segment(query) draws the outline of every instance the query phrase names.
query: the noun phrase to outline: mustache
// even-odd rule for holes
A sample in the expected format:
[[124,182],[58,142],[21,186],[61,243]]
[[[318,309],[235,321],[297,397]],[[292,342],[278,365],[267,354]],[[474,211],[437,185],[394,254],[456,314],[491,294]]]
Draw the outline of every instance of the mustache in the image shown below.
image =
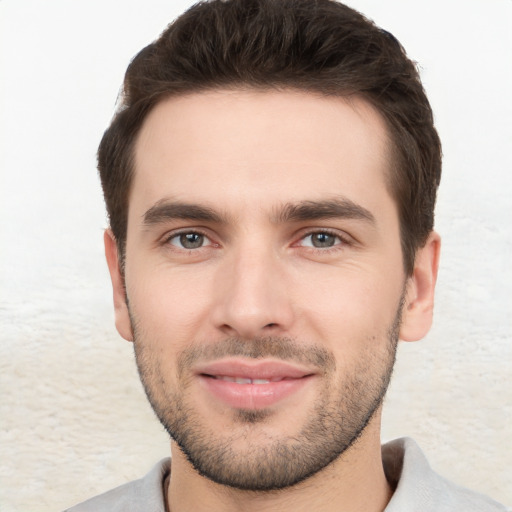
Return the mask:
[[313,366],[321,369],[326,373],[334,371],[336,367],[335,357],[331,352],[322,347],[302,344],[291,338],[267,336],[253,339],[231,337],[216,343],[210,343],[200,344],[188,347],[179,353],[177,360],[178,373],[181,374],[197,363],[209,362],[228,357],[242,357],[252,359],[274,358]]

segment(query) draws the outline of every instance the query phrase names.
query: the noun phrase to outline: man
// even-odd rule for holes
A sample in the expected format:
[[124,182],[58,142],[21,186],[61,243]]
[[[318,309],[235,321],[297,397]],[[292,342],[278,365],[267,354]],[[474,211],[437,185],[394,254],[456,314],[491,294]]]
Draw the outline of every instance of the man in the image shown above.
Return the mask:
[[319,510],[324,511],[496,511],[505,509],[490,499],[453,485],[431,471],[417,444],[407,438],[380,446],[380,422],[383,399],[391,376],[398,340],[420,340],[430,328],[441,239],[433,230],[433,212],[441,169],[440,144],[417,72],[396,39],[344,5],[328,0],[216,0],[195,6],[175,21],[157,41],[140,52],[128,68],[120,107],[101,143],[97,158],[111,226],[105,234],[106,255],[113,286],[117,328],[122,337],[133,342],[139,372],[150,403],[172,439],[172,458],[161,462],[148,476],[74,507],[73,511]]

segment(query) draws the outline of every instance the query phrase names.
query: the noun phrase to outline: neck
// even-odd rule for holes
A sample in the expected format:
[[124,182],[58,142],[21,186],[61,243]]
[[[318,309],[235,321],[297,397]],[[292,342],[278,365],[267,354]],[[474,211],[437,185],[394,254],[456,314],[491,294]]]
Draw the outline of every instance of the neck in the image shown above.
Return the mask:
[[241,510],[248,512],[286,512],[290,511],[299,512],[312,510],[326,512],[382,512],[391,498],[392,491],[385,477],[382,462],[380,442],[380,415],[375,416],[356,443],[337,459],[321,471],[297,485],[276,491],[259,492],[238,490],[215,483],[197,473],[177,446],[172,443],[172,468],[168,496],[170,512],[233,512]]

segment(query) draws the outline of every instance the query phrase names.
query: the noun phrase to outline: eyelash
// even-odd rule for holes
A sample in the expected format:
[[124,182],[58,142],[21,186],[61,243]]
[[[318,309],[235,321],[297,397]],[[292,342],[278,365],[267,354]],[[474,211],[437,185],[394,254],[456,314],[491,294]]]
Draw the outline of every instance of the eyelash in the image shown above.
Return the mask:
[[[291,246],[305,247],[308,251],[318,253],[327,254],[334,251],[338,251],[344,248],[342,247],[354,245],[347,237],[342,236],[339,232],[324,228],[322,229],[318,229],[310,230],[301,234],[300,239]],[[171,246],[176,250],[186,251],[190,253],[206,247],[219,247],[220,244],[214,242],[206,232],[196,229],[190,230],[184,229],[184,230],[173,232],[165,236],[162,241],[162,245]],[[171,243],[172,240],[183,235],[198,235],[203,237],[210,242],[208,245],[202,245],[197,248],[192,248],[178,247]],[[324,234],[334,237],[339,241],[332,246],[328,247],[301,246],[301,243],[309,237],[320,234]]]
[[[202,248],[211,246],[218,247],[219,245],[212,241],[211,237],[206,233],[200,230],[196,229],[183,229],[183,230],[175,232],[168,234],[164,237],[162,241],[162,245],[172,246],[178,250],[186,251],[190,252],[195,251]],[[210,242],[207,246],[202,245],[201,247],[193,249],[188,249],[184,247],[180,247],[174,246],[171,241],[183,235],[198,235],[203,237]]]
[[302,246],[307,248],[307,250],[312,252],[324,254],[328,254],[332,252],[341,250],[345,247],[353,244],[348,237],[342,235],[337,231],[326,228],[316,229],[310,230],[302,234],[299,240],[295,245],[314,235],[323,234],[331,236],[339,241],[332,246],[323,248],[311,246]]

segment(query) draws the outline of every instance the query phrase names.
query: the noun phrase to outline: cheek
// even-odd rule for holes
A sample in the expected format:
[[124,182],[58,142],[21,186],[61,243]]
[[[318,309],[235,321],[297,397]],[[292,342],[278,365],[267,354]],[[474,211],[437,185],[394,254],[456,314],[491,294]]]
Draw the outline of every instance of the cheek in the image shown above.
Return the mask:
[[209,285],[207,280],[194,276],[187,272],[162,272],[157,269],[144,273],[139,273],[135,279],[127,280],[127,292],[130,303],[130,309],[147,336],[151,336],[150,342],[160,341],[167,344],[185,337],[189,341],[196,338],[199,326],[206,313],[205,299],[208,295]]
[[341,351],[344,357],[357,352],[363,348],[385,342],[390,328],[394,321],[401,297],[400,277],[395,278],[395,282],[390,285],[390,279],[382,273],[366,271],[359,269],[333,269],[329,277],[317,275],[302,285],[298,294],[302,298],[296,302],[300,305],[296,313],[301,323],[301,330],[311,332],[312,336],[327,343],[334,352]]

